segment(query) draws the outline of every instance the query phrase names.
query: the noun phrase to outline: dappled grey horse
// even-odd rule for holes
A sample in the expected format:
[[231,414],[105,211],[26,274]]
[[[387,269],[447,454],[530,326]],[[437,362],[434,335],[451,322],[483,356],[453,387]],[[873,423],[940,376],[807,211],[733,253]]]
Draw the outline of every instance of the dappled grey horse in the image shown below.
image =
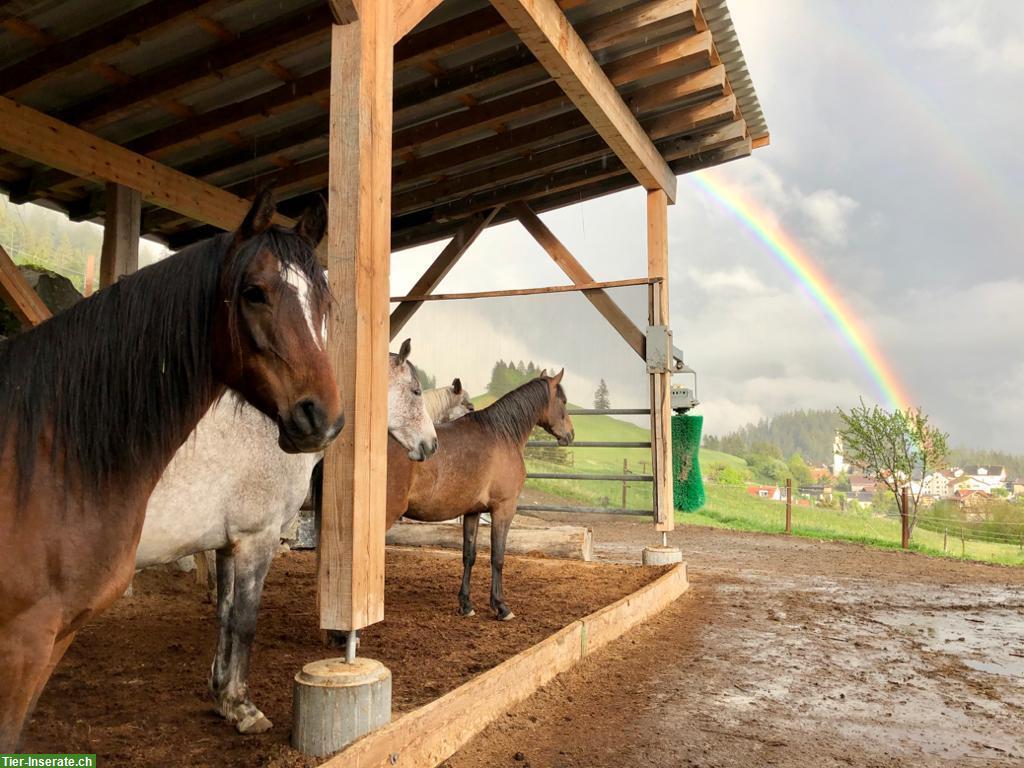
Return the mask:
[[[150,498],[136,558],[136,569],[170,562],[195,553],[216,549],[217,610],[220,634],[209,682],[218,712],[243,733],[259,733],[273,725],[249,698],[247,683],[250,654],[264,580],[284,530],[292,525],[308,492],[311,470],[322,454],[288,454],[278,447],[277,426],[267,417],[232,396],[225,396],[206,413],[194,432],[177,453]],[[388,430],[415,461],[425,460],[436,450],[436,432],[426,410],[416,370],[407,360],[411,345],[407,339],[398,355],[390,354],[388,398]]]

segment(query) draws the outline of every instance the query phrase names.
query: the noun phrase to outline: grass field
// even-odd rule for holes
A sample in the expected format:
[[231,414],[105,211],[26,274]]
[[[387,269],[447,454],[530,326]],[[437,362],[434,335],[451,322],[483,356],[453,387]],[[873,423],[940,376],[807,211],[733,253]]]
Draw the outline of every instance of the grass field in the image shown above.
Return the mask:
[[[706,486],[707,504],[697,513],[676,513],[677,522],[686,525],[703,525],[734,529],[777,533],[784,530],[786,504],[750,496],[743,487],[725,486]],[[794,506],[792,516],[794,535],[827,540],[847,540],[888,548],[898,548],[900,544],[900,524],[898,519],[876,516],[868,512],[844,512],[817,507]],[[1024,565],[1024,552],[1017,546],[966,539],[962,544],[959,538],[951,534],[947,541],[947,551],[943,551],[943,533],[924,530],[919,527],[913,533],[910,549],[931,555],[969,559],[1018,566]]]
[[[707,504],[697,513],[677,513],[677,521],[684,525],[701,525],[742,530],[777,533],[784,530],[785,504],[750,496],[743,487],[707,485]],[[876,516],[868,512],[845,512],[818,507],[793,506],[793,533],[799,536],[829,540],[846,540],[887,548],[898,548],[900,544],[900,525],[897,519]],[[624,458],[634,474],[650,474],[650,449],[610,449],[570,447],[558,450],[561,455],[572,454],[572,465],[541,460],[528,454],[527,467],[530,472],[622,474]],[[1020,566],[1024,565],[1024,553],[1018,546],[967,539],[962,545],[958,537],[951,535],[943,552],[943,534],[918,527],[913,534],[911,549],[928,554]],[[530,479],[526,487],[561,497],[580,506],[622,507],[622,482],[616,481]],[[649,440],[649,429],[609,416],[576,416],[574,420],[577,441],[610,441],[637,442]],[[651,484],[647,482],[626,483],[626,508],[649,511],[652,507]],[[705,469],[716,463],[739,468],[747,465],[743,459],[727,453],[700,449],[700,464]],[[480,409],[494,401],[493,397],[485,395],[474,399],[474,404]]]

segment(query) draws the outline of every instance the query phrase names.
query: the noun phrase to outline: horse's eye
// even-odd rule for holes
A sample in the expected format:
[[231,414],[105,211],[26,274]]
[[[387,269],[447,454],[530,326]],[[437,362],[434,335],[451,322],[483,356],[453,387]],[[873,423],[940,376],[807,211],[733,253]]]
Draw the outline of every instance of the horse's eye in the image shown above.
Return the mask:
[[244,288],[242,292],[242,297],[248,302],[254,304],[267,304],[267,298],[263,289],[255,285],[251,285]]
[[422,392],[421,388],[418,387],[413,390],[413,394],[416,396],[421,396]]

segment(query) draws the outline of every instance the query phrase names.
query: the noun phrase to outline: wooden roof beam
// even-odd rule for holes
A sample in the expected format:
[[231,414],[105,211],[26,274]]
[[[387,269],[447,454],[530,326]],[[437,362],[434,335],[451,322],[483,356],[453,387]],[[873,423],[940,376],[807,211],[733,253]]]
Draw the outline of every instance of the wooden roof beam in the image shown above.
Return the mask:
[[147,3],[66,40],[60,40],[38,52],[0,71],[0,89],[6,95],[19,95],[48,78],[69,68],[85,66],[98,56],[136,45],[139,37],[146,36],[207,8],[224,4],[222,0],[153,0]]
[[[236,228],[250,207],[250,202],[244,199],[48,116],[5,97],[0,97],[0,147],[30,160],[50,166],[76,176],[117,183],[138,191],[145,201],[171,209],[191,218],[227,230]],[[292,225],[292,220],[279,216],[275,219],[281,224]]]
[[494,6],[556,80],[565,92],[641,184],[649,190],[663,189],[670,201],[674,201],[676,193],[676,178],[606,75],[597,63],[579,35],[553,0],[491,0]]
[[394,11],[394,21],[393,40],[396,44],[403,38],[443,1],[441,0],[395,0]]

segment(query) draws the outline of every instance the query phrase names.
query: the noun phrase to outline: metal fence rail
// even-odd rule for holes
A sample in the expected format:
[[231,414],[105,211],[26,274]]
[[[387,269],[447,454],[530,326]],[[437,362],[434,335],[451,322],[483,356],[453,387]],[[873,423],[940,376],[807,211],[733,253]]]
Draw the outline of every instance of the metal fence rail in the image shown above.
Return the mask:
[[527,473],[527,479],[547,479],[570,480],[589,480],[623,482],[653,482],[653,475],[637,474],[598,474],[576,473]]
[[645,442],[605,441],[577,441],[567,446],[561,446],[556,442],[552,440],[531,440],[526,443],[526,448],[563,448],[567,449],[574,448],[644,448],[649,449],[651,445],[650,441]]

